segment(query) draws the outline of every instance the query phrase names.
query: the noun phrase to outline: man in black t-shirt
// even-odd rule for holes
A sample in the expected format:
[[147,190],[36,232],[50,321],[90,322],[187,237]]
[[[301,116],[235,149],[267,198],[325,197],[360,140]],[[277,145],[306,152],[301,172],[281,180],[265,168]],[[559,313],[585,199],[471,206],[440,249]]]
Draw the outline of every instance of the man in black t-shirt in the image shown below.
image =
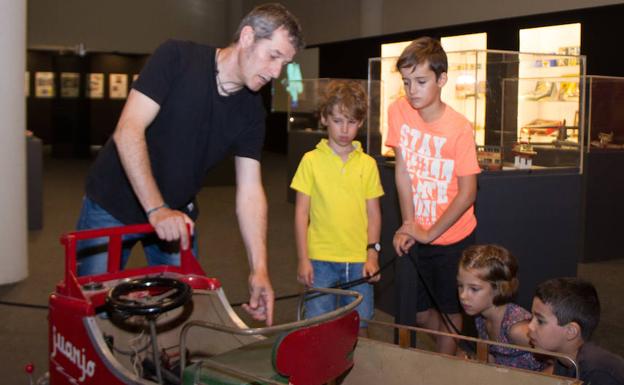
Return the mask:
[[[579,372],[577,377],[587,385],[624,385],[624,359],[592,343],[590,339],[599,322],[600,314],[600,303],[596,290],[592,284],[577,278],[555,278],[542,283],[537,287],[532,307],[533,317],[529,325],[529,337],[532,344],[538,348],[567,355],[577,363]],[[559,359],[554,362],[553,374],[571,377],[576,377],[576,370],[569,360]]]
[[[78,223],[78,229],[98,228],[148,222],[155,228],[157,236],[125,236],[122,263],[123,268],[133,244],[141,240],[149,264],[179,264],[179,252],[171,249],[172,243],[179,240],[185,249],[192,241],[186,225],[192,229],[198,214],[195,199],[207,170],[229,154],[234,154],[236,174],[236,210],[242,236],[250,263],[250,302],[243,307],[255,318],[271,324],[274,296],[267,270],[267,205],[260,172],[260,159],[264,136],[265,113],[258,90],[280,74],[282,67],[291,61],[297,50],[303,46],[300,26],[294,16],[279,4],[265,4],[255,8],[241,21],[233,43],[225,48],[215,48],[189,42],[167,41],[156,50],[133,85],[113,135],[99,154],[87,178],[86,194]],[[78,246],[78,275],[86,275],[106,272],[106,252],[102,253],[102,239],[81,242]]]

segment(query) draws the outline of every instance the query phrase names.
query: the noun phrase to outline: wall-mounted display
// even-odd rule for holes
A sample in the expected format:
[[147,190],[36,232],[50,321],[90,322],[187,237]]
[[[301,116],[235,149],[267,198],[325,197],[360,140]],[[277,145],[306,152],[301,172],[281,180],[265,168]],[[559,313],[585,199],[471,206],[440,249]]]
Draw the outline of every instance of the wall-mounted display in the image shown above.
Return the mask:
[[128,75],[126,74],[111,73],[109,76],[109,97],[112,99],[124,99],[127,97],[128,89]]
[[295,107],[303,93],[301,79],[315,79],[319,77],[319,48],[307,48],[298,52],[295,59],[296,61],[291,63],[284,68],[278,78],[272,81],[271,100],[271,112],[288,112],[288,100],[293,103],[293,107]]
[[54,80],[55,76],[54,72],[35,72],[35,97],[40,98],[53,98],[55,95],[55,91]]
[[104,96],[104,73],[90,73],[86,75],[86,83],[85,81],[86,86],[85,93],[87,98],[96,99],[102,99]]
[[62,72],[60,76],[60,96],[63,98],[75,98],[79,97],[80,89],[80,74],[76,72]]
[[24,82],[24,93],[25,97],[29,97],[30,95],[30,73],[29,71],[25,71]]

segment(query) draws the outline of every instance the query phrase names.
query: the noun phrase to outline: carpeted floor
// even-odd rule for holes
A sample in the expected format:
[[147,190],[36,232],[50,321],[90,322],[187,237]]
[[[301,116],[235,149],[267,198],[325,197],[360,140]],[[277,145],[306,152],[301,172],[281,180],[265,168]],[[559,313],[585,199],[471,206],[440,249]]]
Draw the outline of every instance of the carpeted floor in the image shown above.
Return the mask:
[[[81,201],[84,180],[91,160],[57,159],[44,155],[43,229],[29,232],[29,278],[17,284],[0,286],[0,300],[46,305],[48,296],[62,276],[64,260],[58,236],[74,227]],[[231,303],[247,300],[247,263],[234,211],[234,185],[205,187],[198,197],[201,214],[197,224],[201,264],[208,274],[220,278]],[[299,292],[299,286],[295,280],[296,259],[292,221],[293,205],[287,202],[286,155],[266,152],[263,164],[263,176],[269,203],[269,238],[270,272],[277,296]],[[46,310],[0,306],[0,377],[5,384],[28,384],[23,368],[29,361],[35,364],[37,377],[47,370],[47,329]],[[603,306],[602,320],[595,337],[597,342],[620,354],[624,354],[624,327],[620,321],[624,318],[624,309],[621,294],[624,288],[624,258],[611,261],[579,265],[579,275],[594,282],[600,294]],[[283,301],[276,306],[276,322],[284,322],[294,319],[295,301]],[[389,315],[377,312],[376,319],[391,320]],[[132,265],[141,263],[141,255],[133,256]]]

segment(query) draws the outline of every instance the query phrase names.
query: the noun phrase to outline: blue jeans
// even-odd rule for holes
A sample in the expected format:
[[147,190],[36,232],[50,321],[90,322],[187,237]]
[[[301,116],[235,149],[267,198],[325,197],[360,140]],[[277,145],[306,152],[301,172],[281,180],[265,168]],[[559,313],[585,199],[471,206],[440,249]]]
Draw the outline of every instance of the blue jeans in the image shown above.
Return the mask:
[[[363,263],[340,263],[311,260],[314,276],[314,287],[326,288],[358,279],[362,277]],[[334,310],[338,307],[344,306],[351,302],[354,298],[346,296],[324,295],[306,301],[306,317],[309,318],[323,314]],[[372,319],[374,311],[374,296],[372,284],[367,283],[363,283],[347,289],[359,292],[363,296],[363,300],[356,308],[360,316],[360,328],[367,328],[367,323],[362,319]]]
[[[120,264],[120,270],[125,267],[132,248],[138,241],[142,242],[148,265],[180,265],[179,241],[169,242],[160,240],[155,233],[151,234],[131,234],[122,236],[122,254]],[[105,273],[107,269],[108,251],[108,237],[82,240],[77,243],[77,275],[81,276]],[[120,226],[124,225],[91,199],[84,197],[83,203],[77,225],[77,230],[96,229]],[[194,255],[197,255],[197,239],[193,237],[192,244]]]

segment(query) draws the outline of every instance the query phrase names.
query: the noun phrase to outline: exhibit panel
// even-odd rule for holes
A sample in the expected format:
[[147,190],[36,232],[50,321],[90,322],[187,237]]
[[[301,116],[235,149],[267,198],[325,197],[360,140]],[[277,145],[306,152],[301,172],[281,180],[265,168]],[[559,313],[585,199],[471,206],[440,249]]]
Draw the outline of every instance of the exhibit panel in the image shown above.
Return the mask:
[[27,128],[42,139],[44,145],[51,145],[55,156],[90,156],[90,146],[101,146],[107,141],[114,129],[131,86],[147,59],[149,55],[89,52],[82,53],[64,50],[28,50],[25,80],[25,92],[27,107]]

